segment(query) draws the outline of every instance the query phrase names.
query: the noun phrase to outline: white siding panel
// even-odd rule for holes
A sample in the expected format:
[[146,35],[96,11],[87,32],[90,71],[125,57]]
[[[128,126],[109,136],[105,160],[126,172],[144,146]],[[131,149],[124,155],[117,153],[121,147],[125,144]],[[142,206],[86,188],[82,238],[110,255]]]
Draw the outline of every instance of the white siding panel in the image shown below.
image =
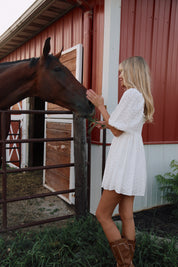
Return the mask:
[[[147,165],[147,186],[145,196],[141,197],[137,196],[134,203],[134,211],[138,211],[151,208],[157,206],[167,203],[162,199],[162,194],[160,190],[159,191],[159,186],[155,178],[155,176],[159,174],[163,174],[170,171],[169,163],[174,159],[178,161],[178,144],[165,144],[163,145],[145,145],[145,150]],[[101,182],[102,176],[101,172],[102,160],[102,150],[101,146],[92,145],[91,156],[91,184],[90,207],[90,213],[95,214],[100,199],[101,193]],[[113,213],[118,215],[118,208],[117,206]],[[107,154],[109,150],[109,147],[107,147]]]
[[147,182],[147,186],[145,194],[145,197],[136,197],[134,206],[134,210],[136,211],[153,207],[166,203],[165,200],[163,201],[161,192],[159,189],[159,185],[154,177],[159,174],[163,174],[169,171],[170,171],[169,163],[170,165],[170,163],[173,159],[178,160],[178,144],[165,144],[163,145],[145,145],[145,150],[147,165],[147,175],[148,173]]
[[95,214],[101,195],[101,190],[102,172],[102,147],[97,145],[92,145],[91,150],[91,168],[90,193],[90,212],[93,214]]

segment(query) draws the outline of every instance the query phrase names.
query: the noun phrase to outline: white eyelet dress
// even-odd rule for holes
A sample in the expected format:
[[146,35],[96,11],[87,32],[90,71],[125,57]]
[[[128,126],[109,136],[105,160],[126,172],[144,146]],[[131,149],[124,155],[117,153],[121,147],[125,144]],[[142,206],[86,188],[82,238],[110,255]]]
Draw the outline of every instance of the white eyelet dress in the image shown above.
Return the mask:
[[115,190],[117,193],[132,196],[143,196],[145,192],[146,182],[146,167],[144,147],[142,139],[142,129],[144,122],[144,99],[142,95],[136,88],[131,88],[125,91],[119,103],[116,108],[111,115],[109,119],[109,125],[110,125],[120,130],[125,131],[118,137],[114,137],[108,154],[102,185],[103,189],[110,190]]

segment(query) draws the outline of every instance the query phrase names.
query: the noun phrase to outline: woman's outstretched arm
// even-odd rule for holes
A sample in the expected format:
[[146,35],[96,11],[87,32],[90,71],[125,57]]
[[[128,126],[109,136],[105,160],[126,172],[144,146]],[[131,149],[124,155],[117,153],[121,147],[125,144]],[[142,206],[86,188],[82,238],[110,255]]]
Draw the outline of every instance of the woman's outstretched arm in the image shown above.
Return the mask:
[[110,129],[114,136],[118,137],[119,136],[123,133],[123,131],[116,129],[116,128],[109,125],[109,120],[110,116],[106,109],[104,105],[104,99],[103,97],[98,95],[91,89],[88,89],[86,95],[87,95],[87,99],[91,101],[98,109],[102,115],[104,120],[106,123],[106,127]]

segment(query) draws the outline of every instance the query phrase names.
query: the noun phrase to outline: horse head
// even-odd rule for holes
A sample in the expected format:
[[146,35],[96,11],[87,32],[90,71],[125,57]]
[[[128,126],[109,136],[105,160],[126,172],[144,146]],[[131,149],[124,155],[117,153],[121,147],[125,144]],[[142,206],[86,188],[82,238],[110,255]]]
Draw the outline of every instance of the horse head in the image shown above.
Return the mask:
[[94,111],[94,107],[92,103],[87,100],[86,95],[86,89],[73,75],[60,61],[61,52],[54,56],[49,54],[50,50],[50,37],[45,42],[44,48],[43,49],[43,53],[38,62],[36,77],[37,86],[36,91],[37,89],[37,96],[38,96],[48,101],[64,107],[69,109],[83,117],[87,117],[93,115]]

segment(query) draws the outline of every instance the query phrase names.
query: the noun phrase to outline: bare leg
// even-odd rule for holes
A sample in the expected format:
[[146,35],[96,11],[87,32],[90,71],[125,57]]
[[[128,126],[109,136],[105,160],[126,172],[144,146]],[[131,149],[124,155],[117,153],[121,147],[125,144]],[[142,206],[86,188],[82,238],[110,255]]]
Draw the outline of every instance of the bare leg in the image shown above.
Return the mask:
[[[104,190],[96,212],[96,216],[101,225],[110,244],[111,249],[115,258],[117,262],[117,266],[134,266],[132,260],[134,255],[135,245],[135,229],[133,217],[133,206],[134,196],[127,196],[120,194],[118,194],[114,191]],[[122,221],[122,226],[123,228],[122,233],[125,237],[121,239],[121,235],[118,229],[112,219],[112,215],[115,207],[119,203],[119,208],[120,214]]]
[[117,227],[113,221],[112,219],[112,215],[115,208],[118,203],[120,203],[121,199],[122,199],[122,195],[118,194],[113,190],[112,191],[106,190],[104,190],[101,198],[96,212],[96,216],[101,225],[106,236],[109,242],[113,242],[119,239],[121,239],[121,235]]
[[133,215],[133,208],[134,196],[129,196],[123,195],[121,202],[120,200],[119,208],[119,212],[122,222],[122,235],[128,239],[131,240],[135,240],[135,227]]

